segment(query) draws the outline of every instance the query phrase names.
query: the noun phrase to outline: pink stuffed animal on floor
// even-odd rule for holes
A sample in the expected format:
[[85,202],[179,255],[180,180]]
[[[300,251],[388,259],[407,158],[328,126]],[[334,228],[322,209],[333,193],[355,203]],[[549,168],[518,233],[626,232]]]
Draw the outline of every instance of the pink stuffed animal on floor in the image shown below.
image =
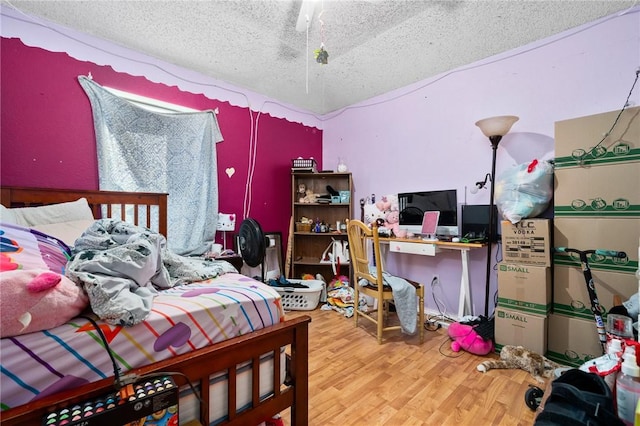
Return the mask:
[[474,326],[454,322],[448,326],[448,335],[453,341],[451,344],[451,348],[454,352],[458,352],[462,349],[476,355],[486,355],[494,350],[494,344],[492,340],[486,340],[479,335],[474,329]]

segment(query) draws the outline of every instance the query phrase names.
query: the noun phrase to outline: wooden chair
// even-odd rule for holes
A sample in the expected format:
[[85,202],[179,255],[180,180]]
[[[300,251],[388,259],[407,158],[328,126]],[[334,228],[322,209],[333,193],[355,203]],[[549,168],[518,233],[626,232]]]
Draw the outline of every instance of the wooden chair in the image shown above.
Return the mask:
[[[360,317],[365,318],[376,324],[378,344],[382,343],[383,332],[401,329],[400,325],[391,325],[390,318],[389,304],[393,302],[393,295],[391,287],[383,285],[383,274],[384,270],[380,247],[380,242],[377,225],[370,228],[361,221],[352,219],[347,221],[347,229],[351,262],[353,270],[355,296],[354,317],[356,327]],[[404,279],[415,287],[418,300],[418,310],[416,314],[417,328],[420,344],[424,342],[424,286],[416,282]],[[360,292],[375,299],[377,303],[377,310],[367,312],[360,310],[359,302]],[[375,258],[376,275],[370,274],[370,266]],[[362,287],[359,283],[363,278],[368,283]],[[370,256],[369,247],[373,247],[373,257]]]

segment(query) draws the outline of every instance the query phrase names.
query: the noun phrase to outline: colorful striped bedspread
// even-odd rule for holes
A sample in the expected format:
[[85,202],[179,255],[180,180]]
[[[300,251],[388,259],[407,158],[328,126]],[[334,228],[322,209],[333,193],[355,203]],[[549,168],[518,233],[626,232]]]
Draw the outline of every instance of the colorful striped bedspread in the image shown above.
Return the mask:
[[[277,290],[250,278],[236,273],[228,273],[214,279],[164,290],[155,298],[151,314],[141,323],[132,327],[114,326],[98,321],[123,375],[132,368],[143,366],[279,323],[285,319]],[[61,326],[52,329],[0,340],[0,386],[2,411],[36,399],[90,382],[113,376],[113,365],[94,326],[86,318],[76,318]]]

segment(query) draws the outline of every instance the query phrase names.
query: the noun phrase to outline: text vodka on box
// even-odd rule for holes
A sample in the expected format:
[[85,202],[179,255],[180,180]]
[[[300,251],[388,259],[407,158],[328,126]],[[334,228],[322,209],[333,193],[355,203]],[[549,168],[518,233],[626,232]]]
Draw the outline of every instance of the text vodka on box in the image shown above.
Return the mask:
[[514,225],[509,221],[502,221],[502,244],[503,260],[508,263],[524,264],[540,266],[551,266],[551,258],[550,254],[551,246],[551,219],[533,218],[531,219],[523,219]]

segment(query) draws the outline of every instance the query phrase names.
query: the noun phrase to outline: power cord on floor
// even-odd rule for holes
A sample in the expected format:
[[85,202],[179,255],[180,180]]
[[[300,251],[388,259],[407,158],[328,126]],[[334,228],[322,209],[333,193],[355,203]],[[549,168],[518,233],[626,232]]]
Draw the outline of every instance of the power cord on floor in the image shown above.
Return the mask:
[[446,357],[453,358],[457,358],[463,355],[463,351],[458,352],[454,352],[452,351],[454,355],[453,355],[449,353],[445,353],[443,350],[443,346],[448,343],[450,344],[452,340],[448,337],[447,338],[443,340],[438,349],[439,353],[444,356]]
[[435,288],[438,283],[438,278],[434,276],[431,282],[432,296],[435,305],[439,313],[436,315],[428,315],[425,321],[424,326],[426,330],[431,331],[436,331],[442,327],[442,321],[451,322],[457,321],[446,314],[446,308],[444,308],[444,303],[436,298],[435,293]]
[[[436,315],[428,315],[426,319],[425,318],[424,328],[429,331],[436,331],[442,328],[442,321],[450,322],[454,322],[457,320],[446,315],[446,310],[442,308],[444,304],[436,298],[434,289],[438,283],[438,278],[434,277],[431,282],[432,296],[436,307],[439,313]],[[444,356],[450,358],[457,358],[463,355],[461,352],[453,352],[454,355],[447,353],[443,350],[444,345],[451,343],[452,339],[448,336],[442,340],[442,341],[438,348],[439,353]]]
[[442,326],[439,322],[432,318],[427,318],[424,324],[424,328],[428,331],[435,331],[439,330]]

